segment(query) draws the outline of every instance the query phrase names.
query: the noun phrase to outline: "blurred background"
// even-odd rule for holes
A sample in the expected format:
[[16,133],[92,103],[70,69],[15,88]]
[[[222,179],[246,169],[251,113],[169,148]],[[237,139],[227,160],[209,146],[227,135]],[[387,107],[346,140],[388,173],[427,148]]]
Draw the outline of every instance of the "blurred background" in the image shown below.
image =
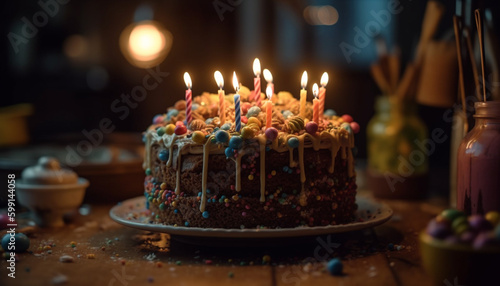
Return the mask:
[[[104,137],[113,137],[114,142],[135,144],[156,114],[163,113],[184,95],[183,73],[187,71],[192,75],[194,95],[207,91],[214,93],[218,90],[212,75],[215,70],[220,70],[226,79],[226,92],[233,92],[229,78],[235,70],[242,84],[251,87],[253,83],[252,61],[258,56],[263,67],[272,70],[276,91],[286,90],[298,97],[301,73],[306,69],[309,74],[309,89],[326,70],[330,76],[325,107],[336,110],[338,114],[351,114],[363,129],[356,137],[359,162],[366,158],[366,126],[373,115],[375,98],[381,93],[370,74],[370,65],[377,60],[377,39],[384,39],[389,52],[399,47],[403,64],[413,57],[419,37],[427,1],[393,0],[272,0],[97,1],[42,0],[38,1],[3,1],[1,11],[1,80],[2,85],[0,106],[2,123],[13,127],[17,117],[27,118],[26,137],[9,143],[8,139],[24,132],[23,125],[0,133],[2,137],[2,166],[5,170],[19,168],[11,151],[20,146],[35,146],[82,137],[82,132],[99,128],[106,117],[115,129]],[[490,15],[498,15],[498,1],[442,0],[445,10],[434,39],[453,38],[452,15],[457,11],[464,12],[464,21],[475,28],[471,10],[479,7],[488,8]],[[449,135],[452,124],[440,119],[450,106],[431,106],[419,104],[418,111],[428,129],[440,127]],[[437,145],[438,151],[429,157],[431,170],[435,168],[438,175],[446,178],[449,161],[449,142]],[[144,86],[145,76],[152,87],[136,101],[130,95],[138,95],[137,86]],[[446,195],[448,182],[441,178],[430,185]],[[123,37],[137,37],[137,46],[124,44]]]

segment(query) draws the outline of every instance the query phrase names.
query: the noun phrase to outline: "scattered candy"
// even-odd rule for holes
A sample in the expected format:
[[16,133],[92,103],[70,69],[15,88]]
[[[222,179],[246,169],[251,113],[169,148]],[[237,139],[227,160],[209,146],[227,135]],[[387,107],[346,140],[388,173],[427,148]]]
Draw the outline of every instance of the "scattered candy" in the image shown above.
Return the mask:
[[327,264],[327,269],[331,275],[338,276],[342,274],[343,269],[343,265],[340,259],[338,258],[333,258],[335,259],[331,259]]
[[209,212],[208,211],[204,211],[202,214],[203,218],[208,218],[209,216]]
[[62,255],[59,259],[60,262],[66,263],[70,263],[74,262],[74,258],[72,256],[66,255]]

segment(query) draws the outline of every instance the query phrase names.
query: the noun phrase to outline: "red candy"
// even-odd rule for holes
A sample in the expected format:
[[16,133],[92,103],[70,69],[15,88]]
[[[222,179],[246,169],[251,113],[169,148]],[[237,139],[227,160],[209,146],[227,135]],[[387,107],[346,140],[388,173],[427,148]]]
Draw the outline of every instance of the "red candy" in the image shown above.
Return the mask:
[[343,116],[341,117],[344,122],[348,122],[349,123],[353,122],[353,120],[352,116],[351,116],[347,114],[343,114],[345,115],[341,115]]
[[248,118],[245,116],[241,116],[241,122],[242,122],[246,124],[248,122]]
[[241,105],[241,110],[242,114],[246,114],[247,113],[249,108],[252,106],[251,103],[247,102],[243,103]]
[[183,127],[184,123],[181,121],[177,121],[175,125],[177,126],[181,126],[182,125]]
[[358,123],[353,121],[354,122],[350,122],[350,126],[354,134],[355,134],[359,133],[360,129],[360,127]]
[[178,135],[182,135],[186,133],[187,132],[187,128],[183,125],[177,125],[174,131],[175,134]]

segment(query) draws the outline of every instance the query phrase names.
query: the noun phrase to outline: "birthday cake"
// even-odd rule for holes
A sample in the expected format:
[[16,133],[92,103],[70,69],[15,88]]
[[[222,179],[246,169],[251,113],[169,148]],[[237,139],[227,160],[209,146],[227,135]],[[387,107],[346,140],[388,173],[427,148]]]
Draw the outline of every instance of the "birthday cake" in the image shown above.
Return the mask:
[[[243,86],[239,92],[240,114],[235,114],[235,101],[232,95],[222,97],[207,93],[192,98],[191,111],[186,112],[186,101],[180,100],[164,114],[157,115],[143,136],[146,146],[144,166],[146,172],[145,185],[145,194],[152,222],[182,227],[221,228],[286,228],[302,226],[323,226],[349,223],[355,219],[356,203],[356,185],[352,149],[354,145],[354,133],[359,132],[359,125],[348,115],[338,116],[331,110],[324,111],[317,123],[312,121],[316,112],[311,102],[305,102],[304,114],[300,117],[301,103],[288,92],[280,92],[272,97],[272,101],[261,101],[261,109],[252,99],[252,92]],[[218,98],[224,98],[224,105],[221,109]],[[272,111],[268,113],[266,105],[271,102]],[[192,116],[190,123],[186,122],[186,113]]]

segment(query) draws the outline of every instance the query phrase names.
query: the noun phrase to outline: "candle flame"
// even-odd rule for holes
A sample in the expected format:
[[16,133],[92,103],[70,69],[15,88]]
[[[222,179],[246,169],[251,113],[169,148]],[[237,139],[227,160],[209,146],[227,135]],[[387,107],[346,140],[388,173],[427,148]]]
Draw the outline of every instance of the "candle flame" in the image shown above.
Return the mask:
[[316,84],[315,82],[312,88],[312,91],[315,98],[319,97],[318,96],[318,90],[319,90],[317,82]]
[[235,72],[233,72],[233,86],[236,92],[240,91],[239,90],[239,83]]
[[186,85],[188,89],[191,89],[192,87],[192,83],[190,75],[189,76],[188,72],[185,72],[184,75],[184,80]]
[[267,86],[266,90],[266,94],[268,99],[271,100],[272,96],[273,96],[272,92],[272,88],[269,86]]
[[304,71],[301,79],[301,85],[302,89],[306,89],[305,88],[307,84],[308,78],[307,71]]
[[273,77],[271,73],[268,69],[264,69],[263,72],[263,74],[265,79],[268,83],[272,83],[273,81]]
[[222,75],[220,71],[215,71],[214,76],[216,82],[218,87],[221,89],[223,88],[224,84],[224,80]]
[[321,82],[320,82],[322,87],[326,87],[327,83],[328,85],[329,77],[327,72],[324,72],[321,78]]
[[260,60],[257,58],[256,57],[253,63],[253,71],[256,77],[259,77],[261,72],[261,67]]

